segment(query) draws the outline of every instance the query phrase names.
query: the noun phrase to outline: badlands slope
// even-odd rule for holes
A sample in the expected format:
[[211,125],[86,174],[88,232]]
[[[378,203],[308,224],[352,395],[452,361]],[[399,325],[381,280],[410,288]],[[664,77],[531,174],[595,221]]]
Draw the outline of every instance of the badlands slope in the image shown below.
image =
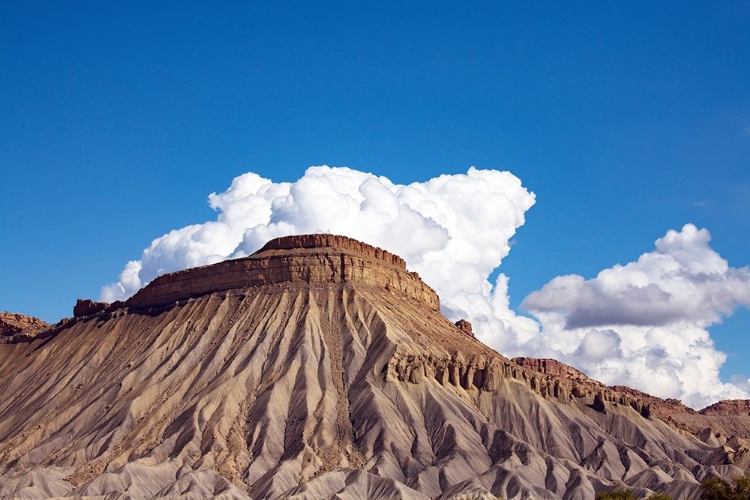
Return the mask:
[[14,330],[0,339],[0,498],[281,498],[296,499],[429,498],[592,499],[596,491],[627,487],[641,496],[663,491],[677,499],[697,496],[699,481],[710,474],[725,476],[745,472],[748,428],[735,404],[735,416],[693,413],[693,420],[680,424],[659,413],[661,400],[624,388],[612,388],[539,360],[511,361],[486,347],[441,315],[437,295],[392,254],[343,237],[316,235],[276,239],[251,257],[162,276],[124,303],[78,302],[75,316],[32,336]]

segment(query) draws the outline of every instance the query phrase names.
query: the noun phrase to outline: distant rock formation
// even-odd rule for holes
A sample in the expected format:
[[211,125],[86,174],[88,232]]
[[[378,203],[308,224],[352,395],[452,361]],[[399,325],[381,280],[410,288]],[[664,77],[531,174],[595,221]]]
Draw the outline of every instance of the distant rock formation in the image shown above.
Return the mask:
[[653,414],[659,418],[665,419],[677,415],[692,415],[698,412],[683,404],[681,400],[672,398],[660,398],[626,386],[616,385],[609,388],[612,390],[623,393],[640,400],[649,406]]
[[554,359],[548,358],[517,357],[512,360],[522,366],[541,373],[551,375],[573,381],[592,383],[598,385],[602,384],[590,378],[580,371],[568,365]]
[[51,325],[42,320],[37,318],[16,313],[4,312],[0,312],[0,336],[10,337],[22,334],[31,338]]
[[[638,411],[646,418],[657,417],[674,428],[692,434],[702,441],[713,445],[724,444],[731,438],[750,440],[750,400],[724,400],[697,411],[683,404],[680,400],[671,398],[660,398],[626,386],[617,385],[608,387],[570,366],[553,359],[518,357],[512,360],[520,365],[538,372],[576,382],[571,391],[575,394],[595,395],[595,400],[591,407],[601,411],[605,410],[605,402],[629,405]],[[750,453],[748,453],[748,464],[750,464]]]

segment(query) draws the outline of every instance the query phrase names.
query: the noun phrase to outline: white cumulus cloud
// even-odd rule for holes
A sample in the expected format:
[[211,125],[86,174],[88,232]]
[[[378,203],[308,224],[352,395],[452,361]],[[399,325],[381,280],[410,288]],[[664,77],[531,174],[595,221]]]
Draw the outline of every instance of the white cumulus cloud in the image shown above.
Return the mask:
[[750,397],[747,384],[721,383],[718,373],[727,356],[716,349],[707,329],[740,307],[750,305],[750,269],[731,267],[709,244],[711,238],[709,231],[687,224],[679,231],[671,230],[655,243],[655,250],[641,255],[637,261],[603,270],[595,278],[587,280],[577,275],[559,276],[524,299],[523,306],[537,317],[543,326],[542,334],[515,348],[520,352],[544,353],[570,363],[605,383],[629,385],[663,397],[676,397],[695,407],[701,407],[717,400]]

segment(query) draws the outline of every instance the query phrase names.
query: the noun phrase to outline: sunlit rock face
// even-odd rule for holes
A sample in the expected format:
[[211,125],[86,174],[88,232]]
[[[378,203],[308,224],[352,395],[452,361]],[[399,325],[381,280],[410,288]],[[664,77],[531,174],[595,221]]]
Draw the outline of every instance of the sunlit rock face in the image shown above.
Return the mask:
[[401,258],[381,249],[357,241],[347,237],[325,234],[314,234],[277,238],[249,257],[225,261],[217,264],[165,275],[158,278],[128,301],[128,305],[139,307],[165,304],[190,297],[218,291],[283,283],[290,284],[330,284],[353,283],[375,286],[387,291],[399,293],[434,310],[439,310],[439,299],[433,290],[422,282],[416,274],[407,272],[405,262]]
[[42,320],[34,317],[21,314],[5,312],[0,312],[0,342],[10,342],[34,337],[51,325]]
[[660,418],[647,410],[661,400],[624,388],[610,388],[555,360],[509,360],[467,334],[468,325],[455,325],[440,314],[438,296],[397,256],[349,238],[329,235],[308,235],[275,239],[249,257],[161,276],[125,302],[109,304],[80,301],[74,319],[44,328],[41,337],[0,344],[0,479],[0,498],[98,497],[115,498],[428,498],[591,499],[597,491],[628,487],[641,496],[660,491],[679,499],[698,496],[699,481],[709,474],[727,476],[743,472],[750,426],[741,414],[690,414],[691,422]]

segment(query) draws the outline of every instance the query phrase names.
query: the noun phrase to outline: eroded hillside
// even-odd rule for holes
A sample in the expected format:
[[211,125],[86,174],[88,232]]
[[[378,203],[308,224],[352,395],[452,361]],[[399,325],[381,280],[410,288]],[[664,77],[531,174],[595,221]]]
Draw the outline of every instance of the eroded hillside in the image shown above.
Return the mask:
[[591,499],[596,491],[626,486],[642,496],[658,490],[678,498],[695,497],[699,481],[709,474],[728,476],[748,467],[740,452],[742,423],[721,440],[662,419],[656,399],[594,382],[585,375],[538,361],[513,362],[486,347],[441,315],[437,296],[398,257],[347,238],[313,235],[278,239],[250,257],[162,276],[123,304],[78,303],[75,319],[50,327],[40,337],[0,345],[0,455],[0,497],[222,498],[458,498],[464,496],[548,499]]

